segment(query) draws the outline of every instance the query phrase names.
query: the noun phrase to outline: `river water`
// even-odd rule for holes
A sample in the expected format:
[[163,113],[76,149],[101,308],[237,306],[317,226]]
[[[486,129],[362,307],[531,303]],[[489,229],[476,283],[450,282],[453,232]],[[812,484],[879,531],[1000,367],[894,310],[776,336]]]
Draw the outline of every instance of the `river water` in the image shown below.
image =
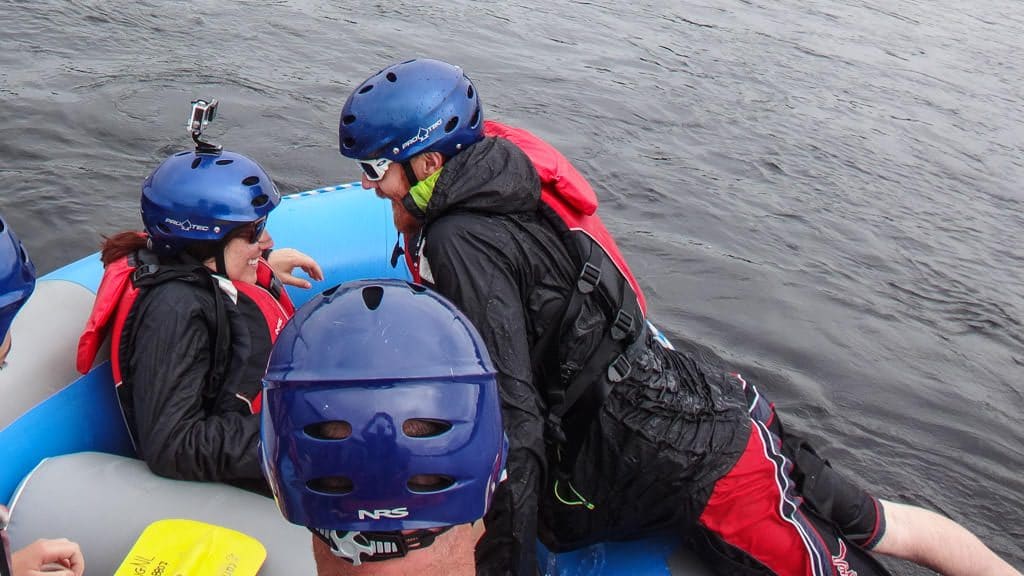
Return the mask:
[[[0,206],[43,272],[96,250],[100,234],[138,226],[139,183],[163,157],[190,144],[183,125],[191,98],[216,97],[222,104],[211,138],[260,161],[286,193],[357,179],[358,169],[337,154],[337,121],[341,105],[354,85],[389,63],[417,56],[441,58],[463,66],[477,85],[489,117],[531,129],[559,147],[597,185],[604,215],[647,293],[654,319],[662,328],[706,342],[759,376],[790,425],[814,438],[834,464],[885,497],[925,505],[959,520],[1012,562],[1024,569],[1024,381],[1024,247],[1023,13],[1017,0],[779,0],[482,2],[453,0],[438,4],[335,1],[0,0]],[[897,562],[898,574],[926,573]]]

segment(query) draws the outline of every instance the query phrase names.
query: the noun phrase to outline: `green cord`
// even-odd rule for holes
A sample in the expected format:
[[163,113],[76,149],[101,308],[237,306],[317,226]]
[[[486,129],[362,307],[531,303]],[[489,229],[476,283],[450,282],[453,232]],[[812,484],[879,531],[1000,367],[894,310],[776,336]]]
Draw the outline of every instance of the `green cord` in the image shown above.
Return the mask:
[[572,506],[583,505],[589,510],[595,510],[595,505],[589,502],[572,486],[571,482],[566,482],[567,485],[572,493],[577,499],[574,503],[565,499],[559,493],[559,482],[557,479],[554,484],[554,494],[559,501],[560,502],[566,505]]

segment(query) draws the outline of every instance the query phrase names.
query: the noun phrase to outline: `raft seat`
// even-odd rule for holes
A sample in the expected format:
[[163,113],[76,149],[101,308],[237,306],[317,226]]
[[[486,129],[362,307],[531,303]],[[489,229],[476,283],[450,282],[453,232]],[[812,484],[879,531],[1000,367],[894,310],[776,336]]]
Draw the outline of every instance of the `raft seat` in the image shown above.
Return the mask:
[[44,459],[22,482],[12,500],[10,534],[15,550],[40,538],[68,538],[81,544],[89,574],[113,574],[147,525],[155,521],[170,518],[192,519],[237,530],[258,539],[267,549],[267,558],[259,574],[263,576],[287,576],[315,574],[310,531],[285,520],[272,499],[223,484],[174,480],[156,476],[139,460],[100,452],[83,452]]

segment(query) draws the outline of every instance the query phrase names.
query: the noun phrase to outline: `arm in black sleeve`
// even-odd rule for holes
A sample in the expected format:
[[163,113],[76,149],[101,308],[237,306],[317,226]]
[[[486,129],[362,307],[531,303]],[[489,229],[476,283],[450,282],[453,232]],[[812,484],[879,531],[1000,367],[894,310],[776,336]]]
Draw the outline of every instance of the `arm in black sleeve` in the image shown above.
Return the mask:
[[478,574],[536,574],[537,505],[544,474],[543,405],[533,380],[525,313],[510,254],[515,252],[500,244],[500,235],[466,239],[466,230],[451,235],[435,226],[425,246],[434,286],[457,305],[469,318],[485,340],[490,355],[499,373],[499,387],[504,428],[509,438],[508,479],[499,486],[485,521],[486,532],[478,544],[476,552]]
[[221,295],[198,293],[202,289],[176,282],[170,282],[153,288],[153,292],[139,305],[135,320],[133,353],[129,361],[130,379],[138,445],[142,456],[155,473],[168,477],[191,480],[225,481],[263,478],[258,458],[259,416],[240,411],[215,411],[204,408],[204,398],[219,391],[208,390],[211,367],[210,341],[213,321],[206,311],[212,309],[212,299]]

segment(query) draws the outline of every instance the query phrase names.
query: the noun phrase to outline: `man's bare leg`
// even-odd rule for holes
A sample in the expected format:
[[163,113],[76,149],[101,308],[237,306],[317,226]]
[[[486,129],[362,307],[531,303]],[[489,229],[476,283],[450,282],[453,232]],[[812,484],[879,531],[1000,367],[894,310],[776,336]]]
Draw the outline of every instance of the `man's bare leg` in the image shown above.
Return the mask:
[[1022,576],[1020,572],[999,557],[967,529],[945,516],[917,507],[881,500],[886,526],[885,534],[872,551],[911,561],[948,576]]

